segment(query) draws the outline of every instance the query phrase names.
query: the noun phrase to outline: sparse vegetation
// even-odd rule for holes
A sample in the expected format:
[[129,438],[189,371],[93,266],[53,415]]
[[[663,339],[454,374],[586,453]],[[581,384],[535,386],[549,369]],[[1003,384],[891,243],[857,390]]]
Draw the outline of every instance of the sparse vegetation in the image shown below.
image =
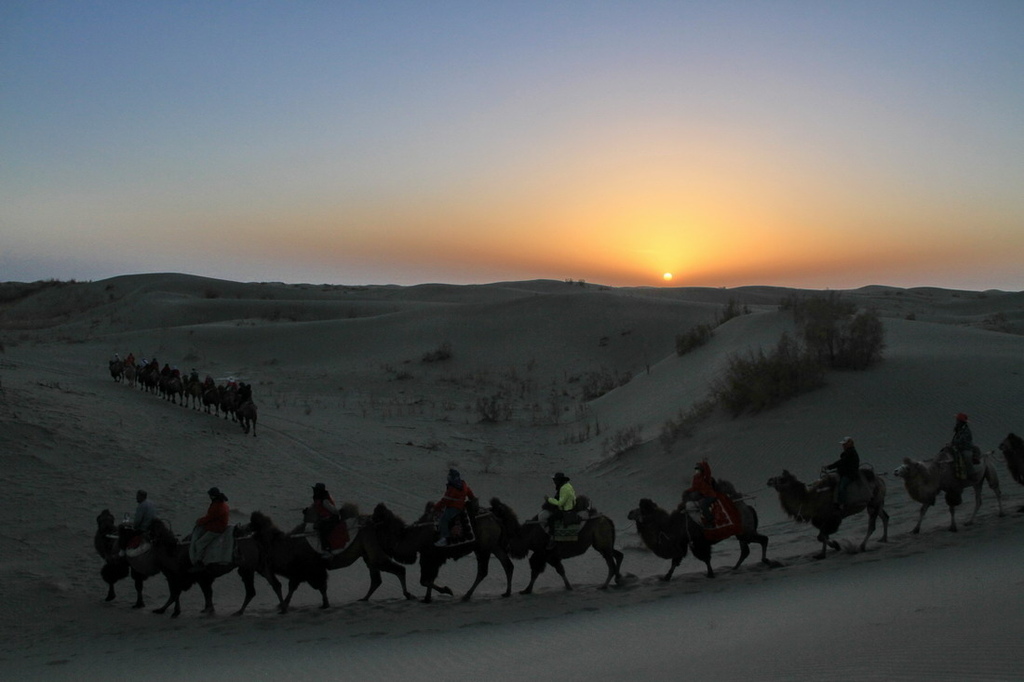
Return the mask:
[[435,350],[424,353],[421,359],[422,362],[427,363],[446,361],[452,358],[452,347],[450,342],[444,341]]
[[822,386],[824,382],[824,368],[815,355],[803,348],[789,334],[783,334],[775,348],[766,354],[762,348],[745,356],[735,355],[730,357],[725,375],[719,381],[715,391],[718,401],[736,417],[746,411],[757,412],[777,405],[789,398]]
[[481,397],[477,399],[476,405],[476,409],[481,421],[491,423],[496,423],[500,421],[507,421],[511,419],[513,412],[513,408],[511,403],[501,392],[487,397]]
[[864,369],[880,359],[884,345],[884,332],[879,315],[875,310],[858,311],[854,303],[843,298],[835,291],[825,296],[814,296],[806,298],[793,298],[783,304],[793,312],[794,319],[801,330],[806,347],[825,366],[838,369]]
[[619,455],[641,444],[642,442],[642,427],[638,425],[621,428],[603,442],[604,451],[606,456],[614,456]]
[[712,338],[714,333],[713,328],[710,324],[699,324],[682,334],[677,334],[675,341],[675,348],[677,356],[682,356],[706,344]]

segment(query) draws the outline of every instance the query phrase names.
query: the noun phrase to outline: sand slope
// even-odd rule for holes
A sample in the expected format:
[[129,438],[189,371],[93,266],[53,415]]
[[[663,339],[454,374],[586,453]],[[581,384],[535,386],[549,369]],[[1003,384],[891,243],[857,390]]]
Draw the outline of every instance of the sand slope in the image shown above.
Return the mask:
[[[1020,608],[1024,492],[998,463],[1007,515],[1000,519],[988,488],[977,523],[951,535],[945,509],[930,510],[921,536],[908,536],[918,513],[897,479],[889,476],[890,541],[816,563],[814,530],[785,518],[765,481],[785,467],[807,481],[837,454],[839,437],[853,435],[864,460],[889,473],[904,457],[929,458],[949,436],[955,411],[971,413],[977,444],[991,451],[1009,431],[1024,432],[1024,335],[1024,294],[868,287],[844,295],[879,310],[886,323],[885,361],[867,372],[830,373],[827,386],[758,415],[712,415],[666,452],[657,438],[663,423],[704,398],[729,355],[772,344],[793,324],[777,303],[795,291],[765,287],[735,289],[617,289],[550,281],[499,283],[484,286],[350,287],[230,282],[165,273],[45,287],[26,297],[0,284],[0,449],[5,529],[0,535],[0,577],[7,607],[1,620],[0,672],[26,678],[270,679],[334,669],[353,679],[434,678],[450,648],[458,648],[465,671],[503,680],[562,674],[570,678],[675,677],[680,666],[720,677],[915,679],[1015,679],[1024,674],[1016,648]],[[131,610],[131,586],[124,581],[108,605],[92,545],[95,515],[105,507],[119,515],[134,510],[134,490],[146,487],[162,515],[181,533],[206,509],[205,489],[216,484],[228,493],[236,522],[259,508],[290,528],[316,480],[366,511],[382,500],[410,520],[443,490],[444,472],[455,464],[483,499],[499,496],[526,517],[536,512],[558,469],[617,522],[628,583],[605,593],[597,590],[605,568],[596,554],[565,563],[576,590],[567,594],[552,571],[540,577],[533,597],[499,598],[505,583],[496,562],[471,603],[406,603],[390,575],[370,603],[354,603],[369,583],[361,565],[331,574],[332,609],[321,613],[315,593],[301,587],[291,614],[281,617],[265,582],[243,619],[226,617],[242,600],[236,575],[216,583],[217,617],[199,617],[199,591],[186,592],[178,621]],[[738,546],[731,540],[715,547],[713,582],[688,558],[670,584],[656,579],[668,566],[645,550],[625,515],[642,496],[673,506],[699,457],[754,498],[776,570],[749,562],[733,572]],[[105,369],[111,353],[129,351],[220,378],[235,376],[251,382],[260,411],[257,438],[243,436],[238,425],[114,383]],[[750,312],[720,326],[710,344],[680,358],[673,353],[675,334],[716,318],[730,299]],[[481,423],[476,401],[496,397],[514,407],[509,422]],[[459,593],[472,581],[472,560],[446,565],[441,577]],[[608,439],[634,427],[645,443],[624,453],[610,453]],[[866,522],[862,516],[846,522],[837,537],[859,542]],[[167,593],[161,578],[146,583],[147,606],[157,606]],[[581,399],[602,384],[621,385],[595,400]],[[424,355],[449,347],[451,359],[425,363]],[[513,586],[524,587],[529,567],[518,562]],[[419,595],[417,567],[410,567],[410,587]]]

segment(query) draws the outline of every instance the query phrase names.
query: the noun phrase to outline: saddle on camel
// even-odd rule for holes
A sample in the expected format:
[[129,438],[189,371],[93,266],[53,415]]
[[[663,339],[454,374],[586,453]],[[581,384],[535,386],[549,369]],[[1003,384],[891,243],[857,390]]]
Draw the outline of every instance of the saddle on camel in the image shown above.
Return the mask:
[[712,476],[710,466],[705,459],[695,465],[691,486],[683,493],[681,507],[700,528],[706,540],[713,543],[744,532],[741,514],[728,491],[720,491],[716,481]]

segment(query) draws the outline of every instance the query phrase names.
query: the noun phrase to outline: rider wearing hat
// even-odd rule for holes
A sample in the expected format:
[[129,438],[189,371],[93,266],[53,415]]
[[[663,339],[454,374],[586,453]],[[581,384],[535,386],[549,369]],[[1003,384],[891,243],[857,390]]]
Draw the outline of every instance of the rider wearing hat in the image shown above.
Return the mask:
[[855,447],[852,437],[845,437],[840,442],[842,449],[839,459],[823,468],[827,471],[835,472],[839,477],[837,500],[838,505],[841,511],[846,503],[846,496],[849,483],[859,477],[860,462],[859,455]]
[[442,547],[448,545],[451,521],[464,510],[467,500],[477,499],[475,495],[467,483],[462,480],[458,470],[450,468],[448,474],[444,496],[434,506],[434,511],[440,514],[438,529],[440,537],[435,546]]
[[323,547],[327,548],[329,544],[328,539],[331,532],[340,520],[340,515],[335,502],[323,482],[318,482],[312,487],[313,502],[312,507],[318,518],[314,526]]
[[957,478],[966,480],[973,476],[973,465],[972,461],[973,451],[973,436],[968,421],[968,415],[962,412],[955,415],[956,422],[952,439],[950,444],[954,454],[954,470]]
[[570,482],[570,478],[561,472],[556,472],[552,478],[555,488],[555,497],[545,498],[548,504],[554,506],[554,510],[545,509],[538,515],[538,519],[546,529],[553,542],[554,532],[554,523],[558,520],[562,519],[566,512],[572,511],[576,504],[576,493]]
[[714,487],[714,479],[712,478],[710,466],[706,460],[701,460],[694,466],[694,473],[690,488],[684,491],[684,500],[688,493],[695,493],[700,495],[699,506],[706,526],[714,526],[714,518],[711,508],[718,497]]
[[227,504],[228,498],[216,487],[212,487],[207,491],[211,501],[206,514],[198,519],[195,524],[189,549],[189,557],[194,567],[201,568],[207,548],[225,532],[229,524],[229,508]]

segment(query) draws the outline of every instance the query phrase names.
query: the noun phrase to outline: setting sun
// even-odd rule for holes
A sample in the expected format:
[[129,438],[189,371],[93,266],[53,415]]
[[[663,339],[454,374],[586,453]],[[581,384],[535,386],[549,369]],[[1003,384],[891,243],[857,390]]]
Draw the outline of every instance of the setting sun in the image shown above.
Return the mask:
[[663,280],[667,282],[672,280],[673,276],[671,272],[665,272],[663,275]]

